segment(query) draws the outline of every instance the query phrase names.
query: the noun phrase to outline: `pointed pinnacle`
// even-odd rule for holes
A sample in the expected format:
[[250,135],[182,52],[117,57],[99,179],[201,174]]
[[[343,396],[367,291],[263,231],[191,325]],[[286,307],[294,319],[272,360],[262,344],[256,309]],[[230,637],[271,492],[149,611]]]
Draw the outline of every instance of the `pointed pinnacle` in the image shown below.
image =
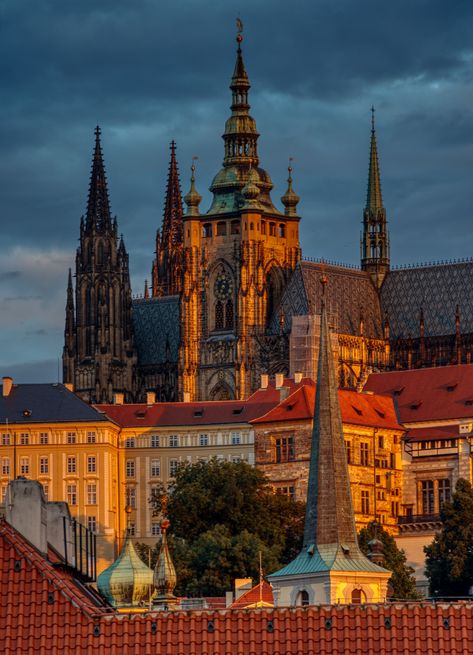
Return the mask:
[[366,209],[376,212],[383,208],[380,174],[378,158],[376,135],[374,117],[375,110],[373,106],[371,109],[372,115],[372,123],[370,149],[370,155],[369,170],[367,194]]

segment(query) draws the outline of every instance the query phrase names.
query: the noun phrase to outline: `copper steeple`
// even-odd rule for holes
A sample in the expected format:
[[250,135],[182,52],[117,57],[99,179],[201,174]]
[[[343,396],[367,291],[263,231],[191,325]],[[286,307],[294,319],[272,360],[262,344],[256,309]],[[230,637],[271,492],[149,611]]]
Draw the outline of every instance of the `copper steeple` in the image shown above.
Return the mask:
[[363,233],[361,243],[361,265],[362,269],[369,272],[376,287],[380,288],[390,265],[389,245],[389,237],[387,226],[386,210],[383,205],[380,174],[374,116],[375,110],[372,106],[370,154],[370,158],[366,204],[363,216]]
[[98,231],[104,231],[111,226],[111,217],[106,177],[100,139],[101,131],[98,125],[95,130],[95,143],[88,198],[86,220],[86,225],[87,229],[94,228]]
[[157,561],[155,566],[153,579],[156,592],[156,596],[154,600],[154,604],[166,607],[170,605],[176,605],[180,600],[174,596],[173,592],[177,582],[177,578],[175,568],[168,547],[166,534],[170,524],[169,520],[165,519],[161,522],[162,537],[162,541]]

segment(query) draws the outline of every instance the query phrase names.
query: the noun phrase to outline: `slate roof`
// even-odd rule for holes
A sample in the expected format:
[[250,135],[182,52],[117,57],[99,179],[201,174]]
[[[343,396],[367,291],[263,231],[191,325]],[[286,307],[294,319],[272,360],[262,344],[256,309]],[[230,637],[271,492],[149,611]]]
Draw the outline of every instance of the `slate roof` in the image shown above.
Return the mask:
[[0,520],[0,618],[2,655],[25,653],[91,655],[133,653],[161,655],[300,655],[307,652],[322,655],[379,655],[382,651],[392,655],[469,653],[473,642],[473,603],[388,603],[381,605],[342,605],[248,610],[151,612],[133,615],[120,615],[103,606],[98,606],[85,594],[77,581],[47,561],[16,531]]
[[133,321],[135,337],[135,344],[137,349],[140,366],[151,366],[168,361],[173,362],[178,362],[179,334],[179,296],[168,296],[159,298],[133,299]]
[[0,422],[5,423],[7,419],[10,424],[16,423],[29,424],[48,422],[87,422],[108,421],[105,416],[83,401],[76,395],[61,384],[14,384],[8,397],[0,396]]
[[473,387],[473,365],[461,365],[447,366],[380,373],[370,375],[363,390],[383,394],[388,394],[394,397],[398,410],[400,422],[404,424],[438,420],[469,419],[473,418]]
[[473,333],[473,261],[410,268],[390,271],[386,277],[381,290],[381,303],[383,312],[387,313],[389,319],[391,339],[414,337],[419,336],[419,319],[421,306],[424,313],[424,336],[441,336],[455,334],[455,308],[459,304],[461,320],[461,332],[466,333]]
[[[281,302],[286,319],[285,329],[289,331],[292,323],[291,318],[296,315],[320,314],[321,298],[320,278],[323,273],[329,279],[326,288],[326,301],[330,325],[334,332],[359,336],[360,315],[363,315],[365,336],[372,338],[383,338],[380,299],[368,273],[358,269],[317,262],[302,261],[297,266],[286,288]],[[280,322],[275,316],[271,327],[274,332]]]

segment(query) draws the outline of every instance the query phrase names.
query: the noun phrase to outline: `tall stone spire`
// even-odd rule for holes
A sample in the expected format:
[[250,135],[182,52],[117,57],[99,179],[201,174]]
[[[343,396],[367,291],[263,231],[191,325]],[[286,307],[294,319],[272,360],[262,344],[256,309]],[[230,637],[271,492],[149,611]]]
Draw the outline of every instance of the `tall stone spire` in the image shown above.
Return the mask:
[[[322,275],[321,282],[323,286],[317,380],[303,546],[301,553],[289,564],[281,570],[269,576],[270,582],[281,586],[281,604],[297,604],[298,591],[311,589],[313,603],[326,602],[352,602],[352,592],[361,588],[367,600],[374,602],[384,601],[389,573],[369,561],[359,549],[356,532],[338,393],[338,388],[325,300],[326,277]],[[363,586],[357,577],[364,573]]]
[[371,107],[372,116],[369,171],[366,204],[363,216],[363,233],[361,245],[362,254],[361,261],[362,269],[368,271],[376,287],[380,288],[390,265],[389,242],[389,236],[387,226],[386,211],[383,205],[379,164],[374,116],[375,110]]
[[157,230],[156,243],[156,259],[153,264],[152,276],[153,284],[153,297],[179,294],[182,286],[182,260],[183,238],[183,208],[176,152],[176,144],[174,140],[170,144],[171,154],[170,158],[162,226],[161,230]]
[[107,182],[104,165],[100,139],[101,131],[98,125],[95,130],[95,143],[93,159],[90,179],[86,218],[86,227],[89,229],[94,228],[99,232],[107,230],[111,224],[111,217],[109,200],[108,195]]

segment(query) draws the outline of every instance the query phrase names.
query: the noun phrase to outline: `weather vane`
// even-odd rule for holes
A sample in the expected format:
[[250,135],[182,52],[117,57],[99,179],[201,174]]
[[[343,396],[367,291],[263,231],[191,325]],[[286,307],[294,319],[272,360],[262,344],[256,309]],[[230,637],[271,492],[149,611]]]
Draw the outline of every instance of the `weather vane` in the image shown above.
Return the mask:
[[240,18],[238,17],[237,16],[236,23],[237,29],[237,33],[240,34],[243,32],[243,24]]

